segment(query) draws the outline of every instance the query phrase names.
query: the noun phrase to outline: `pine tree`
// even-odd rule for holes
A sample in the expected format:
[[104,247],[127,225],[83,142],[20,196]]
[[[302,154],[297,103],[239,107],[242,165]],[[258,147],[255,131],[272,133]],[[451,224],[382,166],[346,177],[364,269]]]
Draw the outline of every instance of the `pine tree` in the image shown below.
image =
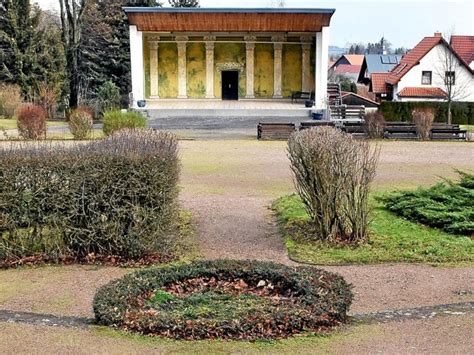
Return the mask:
[[29,0],[2,0],[0,4],[0,81],[19,85],[25,98],[33,99],[37,93],[41,83],[48,83],[59,86],[64,78],[62,74],[64,70],[64,55],[60,44],[59,29],[54,19],[36,5],[31,6]]
[[199,0],[169,0],[169,4],[173,7],[200,7]]

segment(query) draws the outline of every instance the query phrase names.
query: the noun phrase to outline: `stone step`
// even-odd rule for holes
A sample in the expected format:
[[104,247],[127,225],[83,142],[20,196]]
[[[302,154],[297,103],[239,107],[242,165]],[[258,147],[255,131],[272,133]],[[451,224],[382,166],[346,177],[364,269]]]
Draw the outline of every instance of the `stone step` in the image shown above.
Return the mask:
[[261,118],[284,117],[298,117],[302,118],[311,116],[311,109],[302,107],[303,108],[287,109],[148,109],[143,112],[149,119],[170,118],[197,118],[201,117],[205,118],[214,117],[250,117]]

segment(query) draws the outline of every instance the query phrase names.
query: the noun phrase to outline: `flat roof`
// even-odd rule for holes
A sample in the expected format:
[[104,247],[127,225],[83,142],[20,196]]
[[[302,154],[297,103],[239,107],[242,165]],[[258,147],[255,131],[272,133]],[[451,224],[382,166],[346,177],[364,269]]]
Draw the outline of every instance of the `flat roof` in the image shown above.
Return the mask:
[[323,26],[329,26],[331,18],[336,9],[296,8],[174,8],[152,7],[123,7],[123,11],[127,14],[130,25],[136,25],[139,31],[158,32],[276,32],[319,32]]
[[166,7],[122,7],[123,11],[126,13],[278,13],[301,14],[334,14],[336,10],[332,8],[322,9],[324,8],[194,8],[186,7],[182,8]]

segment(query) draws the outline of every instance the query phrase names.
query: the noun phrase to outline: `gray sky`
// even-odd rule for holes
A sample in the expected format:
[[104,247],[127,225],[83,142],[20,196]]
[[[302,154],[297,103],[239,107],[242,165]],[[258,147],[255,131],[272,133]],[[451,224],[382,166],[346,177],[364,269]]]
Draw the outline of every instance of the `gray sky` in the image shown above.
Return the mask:
[[[383,36],[391,42],[394,47],[403,47],[411,48],[419,42],[422,37],[433,35],[434,31],[449,32],[467,35],[474,35],[474,2],[467,0],[377,0],[336,0],[326,1],[304,0],[285,0],[286,7],[331,8],[335,8],[336,12],[332,19],[330,37],[331,45],[343,46],[347,43],[358,42],[376,42]],[[272,0],[240,0],[236,1],[214,0],[201,0],[201,7],[264,7],[269,6]],[[54,9],[58,8],[58,0],[35,0],[38,4],[44,8]]]

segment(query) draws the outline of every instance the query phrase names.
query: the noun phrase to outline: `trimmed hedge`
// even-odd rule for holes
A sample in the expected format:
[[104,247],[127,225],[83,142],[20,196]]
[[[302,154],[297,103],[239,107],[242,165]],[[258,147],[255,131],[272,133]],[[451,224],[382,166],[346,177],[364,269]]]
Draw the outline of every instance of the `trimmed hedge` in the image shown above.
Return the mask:
[[440,183],[427,189],[418,189],[414,191],[403,191],[389,194],[382,198],[387,209],[405,218],[416,221],[429,226],[440,228],[450,233],[465,235],[470,236],[474,235],[474,175],[461,172],[459,172],[461,178],[459,183],[455,183],[448,181],[444,183]]
[[[212,339],[216,338],[237,339],[281,338],[307,331],[324,331],[347,321],[347,313],[353,298],[350,285],[339,275],[310,267],[301,267],[293,268],[269,262],[218,260],[216,261],[200,261],[185,265],[141,271],[130,274],[99,289],[94,298],[93,307],[97,323],[138,332],[142,334],[157,335],[177,339]],[[186,284],[186,280],[195,280],[195,289]],[[169,290],[175,290],[175,295],[171,294]]]
[[[432,109],[435,115],[435,122],[447,123],[447,103],[443,102],[382,102],[379,108],[380,111],[383,115],[386,121],[397,121],[410,122],[412,119],[412,111],[417,108],[420,109]],[[452,122],[455,124],[469,124],[474,125],[474,102],[454,102],[452,105]]]
[[119,110],[112,110],[104,113],[103,120],[103,130],[105,135],[110,135],[119,130],[128,128],[132,129],[145,128],[147,123],[146,119],[141,113],[133,111],[123,112]]
[[177,138],[170,133],[147,130],[123,130],[101,141],[72,145],[44,143],[32,144],[13,144],[8,148],[0,149],[0,238],[0,261],[8,259],[40,254],[52,258],[70,256],[82,260],[89,255],[114,256],[126,259],[134,259],[142,257],[148,253],[167,255],[172,252],[174,242],[167,234],[176,216],[177,204],[179,165],[177,154]]

